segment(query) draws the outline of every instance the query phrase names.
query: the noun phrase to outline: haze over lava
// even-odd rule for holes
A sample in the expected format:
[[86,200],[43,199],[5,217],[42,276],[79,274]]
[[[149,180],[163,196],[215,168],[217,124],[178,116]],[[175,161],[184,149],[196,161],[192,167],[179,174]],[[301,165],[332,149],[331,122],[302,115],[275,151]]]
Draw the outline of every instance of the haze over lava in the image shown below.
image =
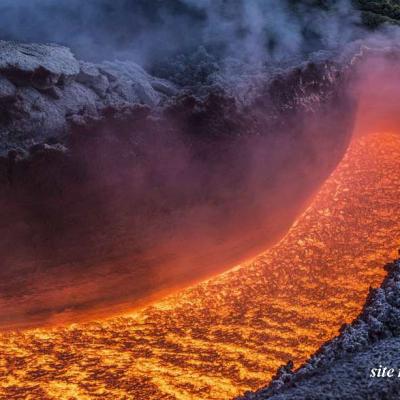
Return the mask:
[[[375,31],[365,29],[365,17],[346,0],[321,2],[242,0],[156,2],[140,1],[86,1],[77,16],[74,1],[32,0],[32,4],[5,0],[0,6],[0,36],[15,40],[0,42],[0,399],[119,399],[222,400],[263,386],[280,365],[292,359],[297,366],[359,313],[370,286],[379,285],[385,273],[382,265],[395,256],[400,240],[399,202],[400,156],[400,61],[397,30],[386,26]],[[77,59],[71,50],[58,44],[23,43],[38,37],[69,45],[83,60]],[[31,18],[19,18],[22,9]],[[70,35],[72,26],[80,35]]]
[[119,318],[55,329],[39,329],[18,333],[3,333],[0,337],[0,394],[6,399],[19,399],[31,396],[42,399],[89,399],[99,396],[104,399],[140,398],[145,399],[227,399],[250,389],[261,387],[280,365],[291,359],[298,365],[312,354],[320,345],[333,336],[344,322],[349,322],[359,313],[370,286],[378,286],[385,273],[383,264],[395,256],[400,242],[399,206],[400,134],[371,134],[354,141],[340,165],[324,185],[310,206],[278,244],[249,264],[243,264],[228,272],[161,301],[139,312]]
[[[356,115],[356,103],[360,96],[355,81],[360,60],[364,58],[363,40],[369,35],[361,26],[361,15],[347,0],[333,1],[323,7],[292,1],[176,2],[175,6],[162,2],[86,2],[76,16],[75,2],[36,0],[29,6],[23,1],[4,1],[1,6],[2,37],[9,39],[53,41],[69,45],[85,60],[79,62],[66,47],[0,41],[0,223],[2,264],[0,294],[0,326],[22,326],[88,318],[94,313],[113,313],[126,308],[137,307],[168,293],[213,275],[255,255],[277,242],[286,232],[342,158],[350,140]],[[388,41],[386,35],[376,47]]]
[[[3,44],[7,69],[0,67],[2,78],[15,92],[4,111],[3,128],[14,141],[3,140],[2,145],[9,153],[1,159],[0,228],[4,233],[0,246],[4,266],[1,271],[0,310],[1,326],[26,325],[89,316],[90,310],[112,312],[127,306],[135,307],[170,291],[208,277],[258,253],[282,237],[314,193],[339,162],[349,142],[355,116],[355,101],[348,89],[353,72],[347,59],[342,65],[325,58],[297,67],[286,67],[279,73],[264,72],[250,75],[246,84],[250,92],[242,100],[229,92],[230,86],[213,85],[204,89],[173,89],[173,84],[151,77],[132,63],[79,64],[66,49],[52,46]],[[133,95],[144,101],[154,97],[159,105],[120,103],[120,89],[130,84]],[[93,93],[105,79],[111,85],[103,97]],[[24,61],[10,68],[9,63],[16,59]],[[55,127],[65,132],[54,137]],[[25,130],[22,136],[15,135],[15,129]],[[45,72],[37,75],[35,68],[43,68]],[[72,112],[70,104],[79,101]],[[31,106],[31,115],[23,111]]]

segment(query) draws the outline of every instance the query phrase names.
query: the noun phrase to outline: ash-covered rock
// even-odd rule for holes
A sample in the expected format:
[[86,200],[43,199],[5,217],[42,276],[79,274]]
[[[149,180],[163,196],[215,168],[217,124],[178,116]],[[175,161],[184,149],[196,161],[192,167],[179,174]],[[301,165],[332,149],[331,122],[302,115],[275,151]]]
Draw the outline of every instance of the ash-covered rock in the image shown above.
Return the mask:
[[107,62],[97,65],[77,61],[68,48],[55,45],[31,44],[22,44],[0,41],[0,155],[13,148],[27,149],[51,136],[61,136],[67,133],[72,123],[84,123],[87,118],[100,118],[103,110],[108,107],[118,110],[133,104],[144,104],[154,107],[160,104],[164,98],[176,92],[174,85],[164,80],[152,77],[136,64],[129,62]]
[[[307,62],[274,70],[239,70],[237,75],[214,70],[207,84],[197,84],[196,71],[193,83],[181,87],[151,75],[131,62],[77,63],[78,67],[73,73],[51,65],[64,54],[68,61],[59,63],[70,66],[71,54],[63,48],[56,51],[54,60],[42,64],[50,77],[46,86],[33,85],[30,79],[15,79],[13,74],[1,74],[8,103],[1,103],[0,145],[3,155],[0,159],[0,232],[5,239],[0,242],[0,253],[5,266],[0,272],[0,324],[32,324],[32,319],[41,321],[68,310],[68,314],[101,306],[106,298],[107,304],[128,302],[132,305],[171,287],[180,287],[236,263],[245,255],[254,255],[283,235],[318,187],[330,174],[342,157],[350,140],[355,114],[355,101],[347,90],[352,71],[349,61],[338,63],[320,55]],[[88,276],[91,282],[89,289],[81,289],[79,298],[63,295],[87,284]],[[36,66],[39,59],[32,50],[30,65]],[[25,293],[22,303],[15,300]]]
[[4,77],[0,77],[0,102],[4,103],[8,103],[12,102],[16,100],[16,86],[12,83],[6,78]]
[[[184,99],[186,112],[192,113],[194,118],[207,114],[215,123],[214,127],[207,126],[208,132],[212,131],[218,135],[231,129],[230,123],[220,132],[216,132],[222,120],[228,121],[234,108],[242,121],[251,120],[241,124],[239,135],[245,134],[244,130],[258,133],[272,129],[270,125],[284,121],[283,114],[288,112],[294,119],[296,112],[313,112],[327,104],[344,89],[345,81],[349,79],[351,62],[349,55],[340,58],[337,53],[319,52],[310,55],[306,61],[294,59],[281,65],[269,66],[247,66],[236,60],[227,61],[223,69],[204,48],[200,48],[183,62],[179,57],[164,66],[164,71],[155,67],[154,71],[169,79],[154,77],[138,65],[129,61],[107,61],[97,64],[76,60],[69,49],[58,45],[24,44],[0,41],[0,156],[13,149],[28,151],[30,147],[54,137],[64,140],[74,126],[84,125],[93,120],[101,120],[106,115],[127,115],[129,109],[138,105],[147,106],[155,116],[181,107]],[[360,46],[357,42],[347,53],[354,54]],[[336,57],[339,61],[333,62]]]
[[79,73],[79,64],[68,48],[55,45],[33,44],[19,44],[12,42],[0,41],[0,70],[1,74],[8,76],[10,80],[19,85],[31,85],[40,90],[48,89],[58,84],[59,85],[73,79]]
[[280,368],[277,374],[267,387],[255,393],[248,393],[240,400],[301,400],[305,399],[316,400],[324,399],[339,400],[348,399],[361,400],[368,399],[379,400],[384,399],[393,400],[400,397],[400,382],[397,376],[390,378],[370,378],[371,368],[385,367],[398,369],[400,361],[399,347],[400,340],[400,259],[386,266],[388,274],[380,288],[371,290],[362,312],[351,324],[342,327],[340,335],[324,345],[296,372],[292,371],[292,365]]

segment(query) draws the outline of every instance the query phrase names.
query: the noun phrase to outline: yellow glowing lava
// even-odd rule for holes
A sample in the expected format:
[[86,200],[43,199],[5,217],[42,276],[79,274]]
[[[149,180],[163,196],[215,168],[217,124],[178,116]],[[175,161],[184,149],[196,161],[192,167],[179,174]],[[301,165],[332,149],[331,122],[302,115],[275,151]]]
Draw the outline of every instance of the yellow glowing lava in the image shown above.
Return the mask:
[[224,274],[169,297],[141,311],[122,317],[64,328],[43,329],[3,333],[0,337],[0,399],[118,399],[151,400],[228,399],[245,391],[263,386],[279,366],[291,359],[298,365],[314,352],[321,344],[336,334],[342,323],[349,322],[359,313],[370,285],[378,286],[384,275],[383,264],[395,257],[400,242],[400,134],[379,134],[355,140],[339,167],[323,186],[311,205],[290,230],[281,242],[249,264],[239,266]]

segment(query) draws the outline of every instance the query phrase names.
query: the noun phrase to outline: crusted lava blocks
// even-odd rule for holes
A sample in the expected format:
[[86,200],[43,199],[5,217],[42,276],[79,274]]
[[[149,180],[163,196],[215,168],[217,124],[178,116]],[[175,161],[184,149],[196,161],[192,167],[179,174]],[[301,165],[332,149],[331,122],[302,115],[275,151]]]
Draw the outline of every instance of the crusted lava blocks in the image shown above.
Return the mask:
[[28,150],[30,146],[40,143],[53,136],[59,137],[64,134],[68,133],[71,123],[78,123],[88,118],[99,118],[103,109],[110,106],[119,109],[132,104],[139,103],[154,106],[160,103],[165,96],[175,93],[174,86],[165,80],[153,78],[136,64],[120,62],[107,62],[97,65],[77,61],[68,48],[55,45],[29,44],[19,44],[11,42],[0,41],[0,152],[4,154],[11,148],[18,148],[22,151]]
[[[55,46],[19,45],[2,42],[0,60],[1,92],[1,150],[0,189],[2,243],[1,300],[4,310],[22,292],[33,298],[28,308],[14,306],[12,320],[47,319],[54,313],[75,312],[88,308],[107,307],[124,302],[141,302],[163,290],[187,284],[235,263],[278,239],[304,207],[310,195],[331,172],[343,155],[350,137],[354,115],[354,103],[347,91],[350,70],[347,63],[335,64],[319,53],[309,62],[271,72],[261,71],[245,80],[245,90],[236,91],[244,81],[215,77],[215,85],[185,87],[151,76],[135,64],[126,62],[107,62],[96,65],[77,61],[66,48]],[[0,310],[3,322],[8,320]]]

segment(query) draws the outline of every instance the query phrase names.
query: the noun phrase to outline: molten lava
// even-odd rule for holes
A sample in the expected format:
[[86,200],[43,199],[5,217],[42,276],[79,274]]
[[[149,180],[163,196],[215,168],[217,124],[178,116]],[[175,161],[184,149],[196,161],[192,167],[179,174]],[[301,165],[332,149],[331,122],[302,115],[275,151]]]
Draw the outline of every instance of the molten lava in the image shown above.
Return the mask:
[[359,313],[370,286],[378,286],[384,275],[383,264],[395,256],[400,243],[400,202],[400,134],[374,134],[355,140],[337,169],[323,186],[311,205],[279,243],[247,265],[241,265],[221,275],[181,292],[142,310],[122,317],[85,324],[78,324],[65,328],[41,329],[3,333],[0,337],[0,397],[6,399],[164,399],[228,399],[249,389],[253,390],[265,384],[279,366],[292,358],[297,366],[308,357],[323,343],[335,335],[342,324],[350,321]]

